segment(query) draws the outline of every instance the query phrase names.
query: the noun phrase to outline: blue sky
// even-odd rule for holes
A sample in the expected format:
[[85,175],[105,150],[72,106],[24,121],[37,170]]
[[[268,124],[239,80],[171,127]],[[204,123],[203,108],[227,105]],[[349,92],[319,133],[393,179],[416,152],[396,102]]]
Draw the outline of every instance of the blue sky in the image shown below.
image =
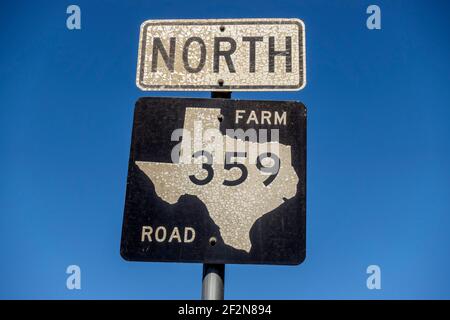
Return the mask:
[[[139,26],[146,19],[270,17],[300,18],[306,23],[307,72],[308,85],[300,92],[233,93],[235,99],[301,100],[308,109],[307,259],[302,265],[293,267],[277,266],[228,265],[226,271],[226,298],[285,299],[372,298],[450,298],[450,169],[450,96],[448,88],[450,77],[450,3],[446,1],[325,1],[321,0],[271,1],[79,1],[47,1],[3,1],[0,6],[0,147],[0,298],[65,299],[129,298],[142,299],[196,299],[200,297],[202,265],[198,264],[133,263],[122,260],[119,250],[134,102],[141,96],[209,97],[209,93],[167,92],[144,93],[136,89],[135,79]],[[83,29],[72,32],[66,28],[66,7],[71,4],[80,5]],[[382,273],[382,290],[368,290],[366,286],[366,267],[372,264],[380,265]],[[66,267],[72,264],[80,265],[82,273],[82,290],[66,289]],[[382,30],[368,30],[366,9],[371,3],[381,7]]]

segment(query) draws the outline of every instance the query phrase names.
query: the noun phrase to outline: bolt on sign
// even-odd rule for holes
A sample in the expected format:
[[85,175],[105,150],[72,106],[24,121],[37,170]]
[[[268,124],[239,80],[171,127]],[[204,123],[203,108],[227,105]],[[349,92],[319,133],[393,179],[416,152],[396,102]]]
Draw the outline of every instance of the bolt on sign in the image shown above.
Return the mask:
[[218,99],[142,98],[136,102],[131,144],[121,245],[121,254],[126,260],[176,262],[279,264],[300,264],[305,258],[306,160],[306,110],[303,104],[290,101],[254,101]]
[[305,28],[303,22],[298,19],[217,19],[212,20],[148,20],[141,24],[136,83],[139,88],[146,91],[155,90],[239,91],[276,91],[299,90],[305,86]]

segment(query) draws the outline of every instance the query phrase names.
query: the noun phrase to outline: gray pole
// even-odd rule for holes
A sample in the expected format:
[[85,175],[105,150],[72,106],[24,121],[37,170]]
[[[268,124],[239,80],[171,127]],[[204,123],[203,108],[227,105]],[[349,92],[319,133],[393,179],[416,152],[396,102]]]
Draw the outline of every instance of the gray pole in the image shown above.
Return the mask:
[[224,286],[225,268],[225,264],[204,264],[203,267],[202,293],[202,300],[224,300]]
[[[225,269],[225,264],[203,264],[202,290],[202,300],[223,300],[224,298]],[[211,98],[231,99],[231,92],[211,92]]]

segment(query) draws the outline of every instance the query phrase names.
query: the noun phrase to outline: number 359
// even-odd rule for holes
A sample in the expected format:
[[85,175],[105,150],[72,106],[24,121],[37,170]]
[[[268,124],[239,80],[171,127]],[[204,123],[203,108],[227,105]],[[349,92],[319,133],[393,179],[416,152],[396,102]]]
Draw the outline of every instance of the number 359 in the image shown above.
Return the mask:
[[[224,169],[229,170],[236,168],[241,171],[241,175],[236,180],[224,180],[222,184],[226,186],[236,186],[244,182],[248,176],[248,169],[243,163],[239,163],[235,160],[238,158],[243,158],[247,157],[247,152],[225,152],[225,158]],[[280,160],[278,156],[269,152],[260,154],[257,158],[256,163],[257,169],[264,173],[268,173],[270,174],[267,179],[263,181],[264,185],[267,186],[275,179],[279,172],[280,166]],[[205,157],[206,161],[202,165],[202,169],[207,172],[207,176],[201,180],[194,175],[190,175],[189,177],[192,182],[197,185],[205,185],[212,181],[214,175],[214,171],[212,166],[213,162],[213,157],[209,152],[202,150],[194,153],[192,157],[194,158]],[[273,163],[271,166],[263,166],[262,161],[267,158],[272,159]]]

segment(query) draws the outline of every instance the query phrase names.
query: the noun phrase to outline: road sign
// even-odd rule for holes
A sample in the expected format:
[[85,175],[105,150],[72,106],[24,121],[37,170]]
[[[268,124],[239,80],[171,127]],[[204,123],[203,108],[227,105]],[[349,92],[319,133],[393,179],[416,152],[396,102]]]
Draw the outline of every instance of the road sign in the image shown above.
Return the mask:
[[176,262],[282,264],[300,264],[305,258],[306,134],[306,111],[304,105],[298,102],[256,101],[212,99],[142,98],[136,103],[129,163],[121,247],[121,254],[126,260]]
[[302,89],[306,85],[305,70],[305,28],[303,22],[298,19],[217,19],[212,20],[148,20],[141,24],[136,84],[141,90],[186,90],[209,91],[281,91]]

